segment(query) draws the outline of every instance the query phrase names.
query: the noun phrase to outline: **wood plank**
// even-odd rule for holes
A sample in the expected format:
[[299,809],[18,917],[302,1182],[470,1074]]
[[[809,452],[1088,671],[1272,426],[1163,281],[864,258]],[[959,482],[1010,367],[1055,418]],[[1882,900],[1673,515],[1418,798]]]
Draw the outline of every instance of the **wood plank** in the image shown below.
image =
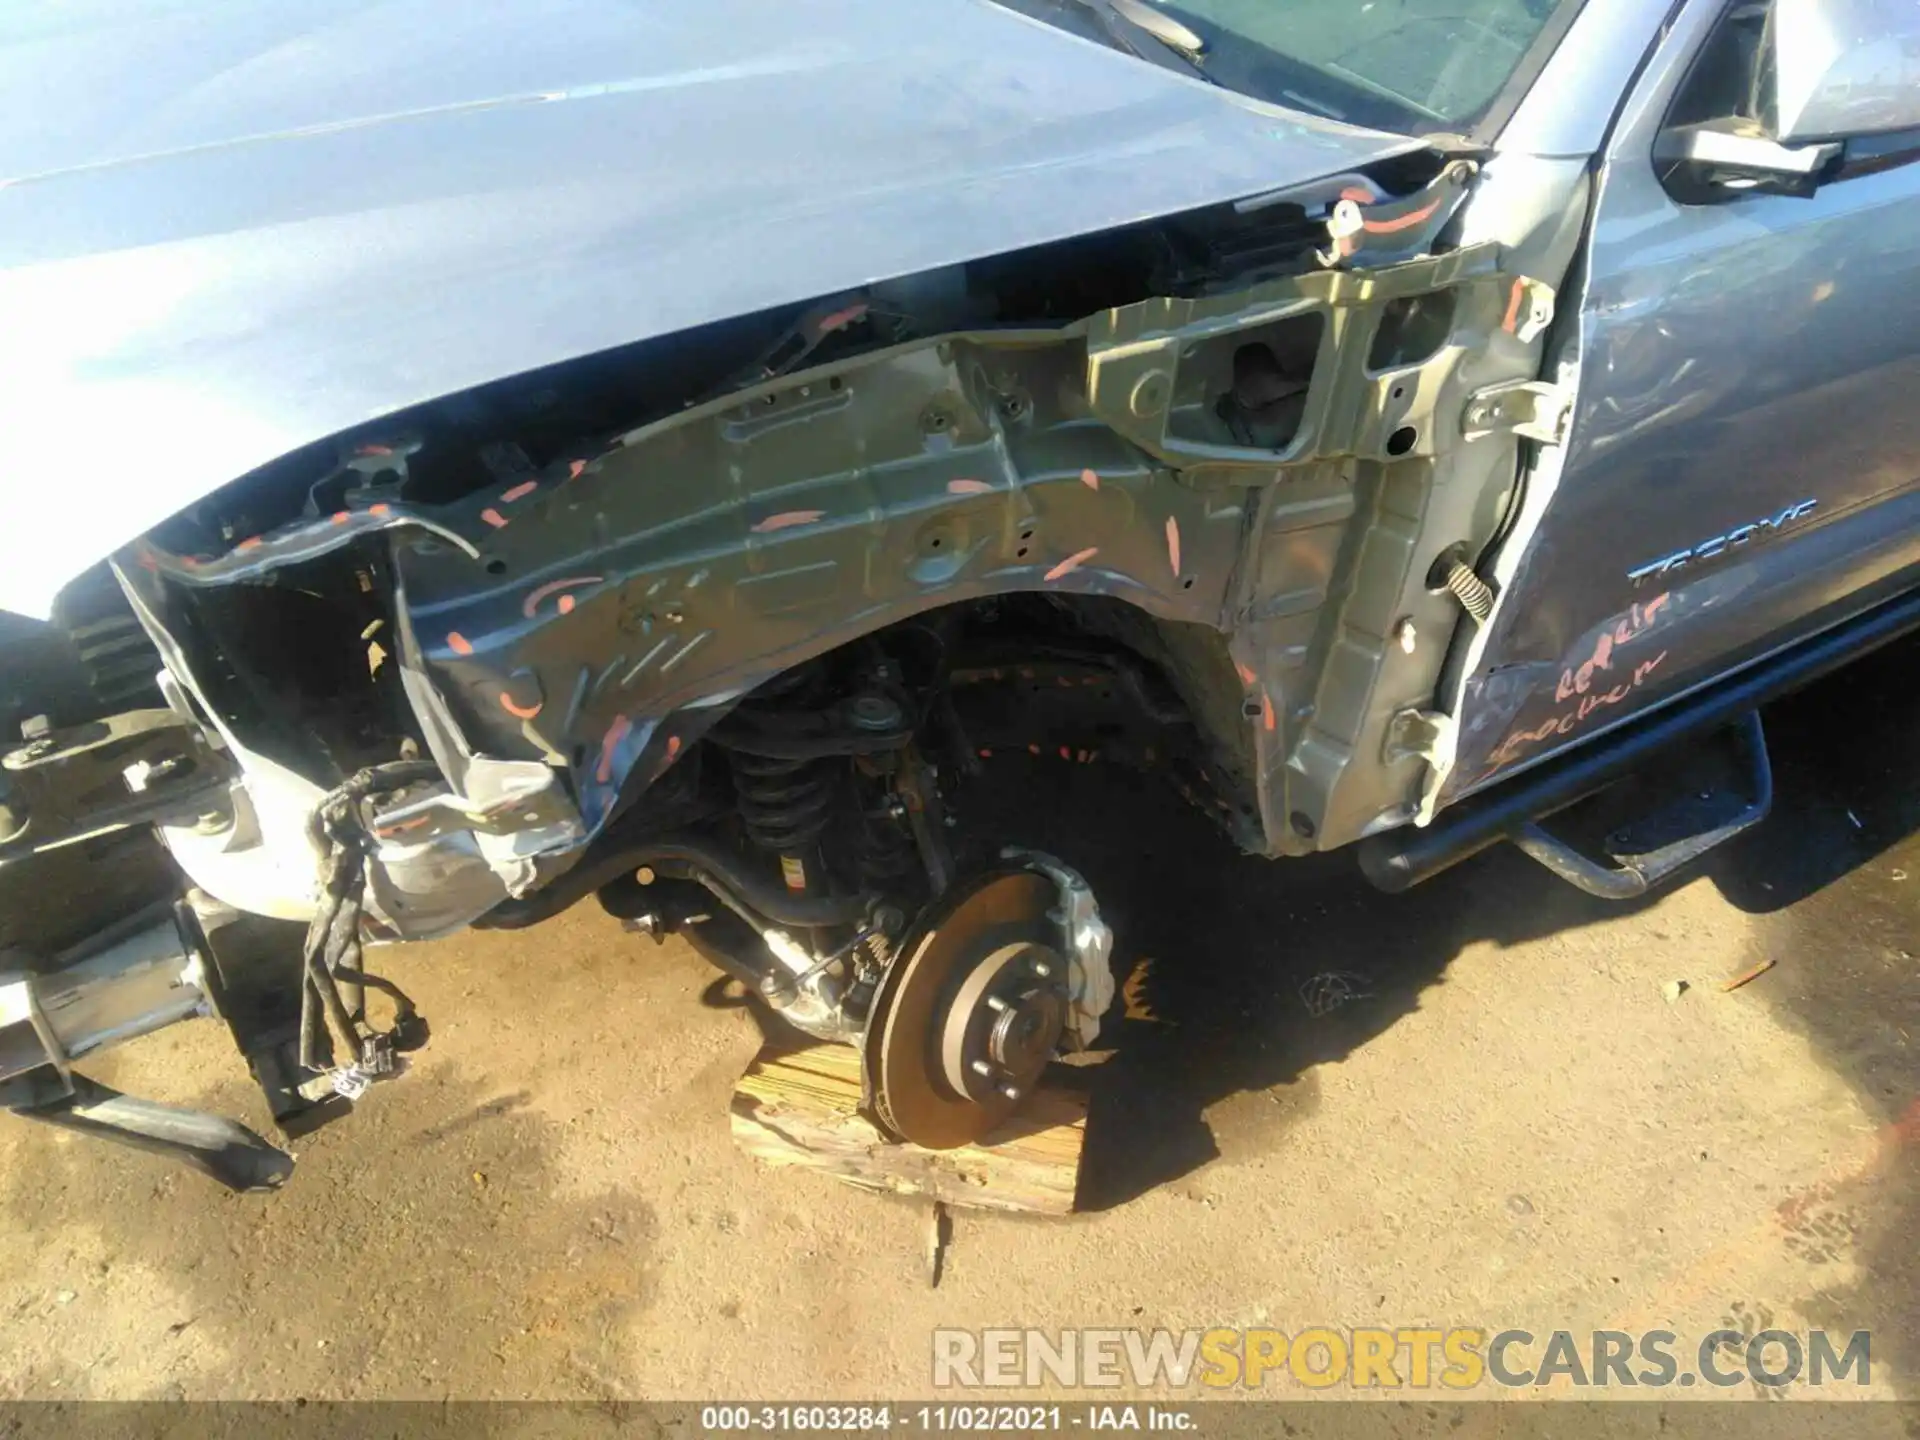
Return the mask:
[[770,1165],[808,1167],[864,1188],[925,1196],[952,1205],[1022,1213],[1062,1215],[1073,1211],[1088,1103],[1082,1092],[1042,1084],[1030,1101],[982,1143],[948,1151],[933,1151],[892,1141],[858,1111],[861,1098],[860,1054],[850,1046],[823,1045],[799,1050],[763,1049],[737,1084],[731,1106],[731,1130],[738,1145]]

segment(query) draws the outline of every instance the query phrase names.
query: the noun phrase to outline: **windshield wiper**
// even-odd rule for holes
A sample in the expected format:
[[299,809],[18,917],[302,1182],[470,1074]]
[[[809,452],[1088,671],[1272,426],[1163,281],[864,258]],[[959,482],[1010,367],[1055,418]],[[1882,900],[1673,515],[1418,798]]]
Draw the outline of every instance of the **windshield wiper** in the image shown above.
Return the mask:
[[1071,0],[1077,6],[1093,14],[1111,39],[1137,57],[1157,64],[1169,55],[1190,72],[1213,84],[1219,84],[1204,68],[1206,45],[1204,39],[1180,21],[1156,9],[1142,0]]

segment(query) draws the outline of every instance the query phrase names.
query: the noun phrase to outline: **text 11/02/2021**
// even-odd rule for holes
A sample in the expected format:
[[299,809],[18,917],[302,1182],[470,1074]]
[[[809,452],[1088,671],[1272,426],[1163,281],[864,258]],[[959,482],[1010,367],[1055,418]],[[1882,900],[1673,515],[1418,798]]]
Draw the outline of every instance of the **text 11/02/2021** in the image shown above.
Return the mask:
[[1182,1408],[1132,1404],[1040,1405],[978,1404],[963,1403],[901,1406],[885,1404],[840,1404],[710,1405],[700,1411],[701,1429],[708,1433],[782,1432],[818,1431],[879,1435],[897,1430],[936,1433],[1026,1433],[1073,1430],[1186,1432],[1197,1428],[1191,1412]]

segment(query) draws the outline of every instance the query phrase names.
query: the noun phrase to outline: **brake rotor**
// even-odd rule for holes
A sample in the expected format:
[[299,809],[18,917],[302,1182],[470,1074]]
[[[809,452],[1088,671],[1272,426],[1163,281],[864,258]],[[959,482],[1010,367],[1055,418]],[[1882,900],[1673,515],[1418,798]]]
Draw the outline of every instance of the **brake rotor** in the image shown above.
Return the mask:
[[956,887],[916,928],[876,994],[863,1048],[869,1083],[880,1122],[898,1137],[929,1149],[950,1149],[979,1140],[1001,1122],[1030,1094],[1057,1047],[1067,1015],[1067,963],[1058,950],[1058,926],[1048,915],[1060,902],[1052,879],[1033,870],[996,872]]

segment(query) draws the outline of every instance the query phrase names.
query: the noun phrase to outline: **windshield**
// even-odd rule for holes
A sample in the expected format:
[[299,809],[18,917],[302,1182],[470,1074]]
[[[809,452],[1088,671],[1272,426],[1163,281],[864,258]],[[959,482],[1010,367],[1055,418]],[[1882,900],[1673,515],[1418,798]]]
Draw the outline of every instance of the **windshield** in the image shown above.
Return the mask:
[[1568,21],[1582,0],[1152,0],[1152,10],[1179,22],[1205,43],[1197,67],[1218,83],[1269,101],[1371,127],[1413,133],[1470,131],[1494,106],[1552,23]]

